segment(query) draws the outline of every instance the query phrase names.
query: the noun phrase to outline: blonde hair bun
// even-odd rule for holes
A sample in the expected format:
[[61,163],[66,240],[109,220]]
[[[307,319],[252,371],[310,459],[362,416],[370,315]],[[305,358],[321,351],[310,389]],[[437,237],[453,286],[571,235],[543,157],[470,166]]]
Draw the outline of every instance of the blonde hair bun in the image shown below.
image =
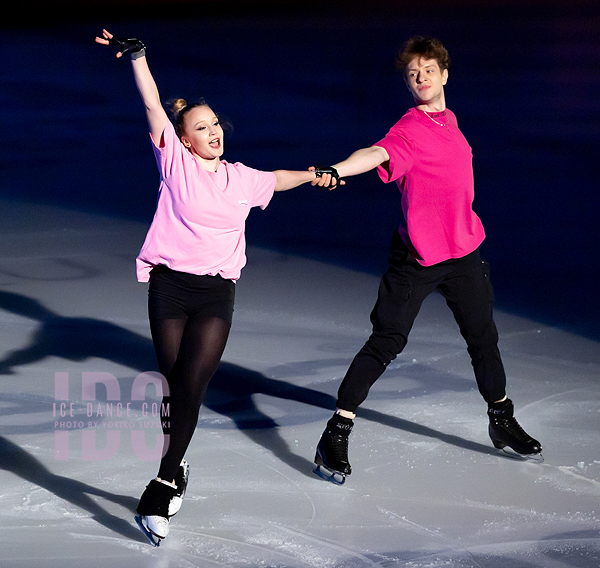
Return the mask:
[[188,106],[186,100],[182,98],[178,98],[171,101],[171,111],[174,117],[177,117],[182,110],[187,106]]

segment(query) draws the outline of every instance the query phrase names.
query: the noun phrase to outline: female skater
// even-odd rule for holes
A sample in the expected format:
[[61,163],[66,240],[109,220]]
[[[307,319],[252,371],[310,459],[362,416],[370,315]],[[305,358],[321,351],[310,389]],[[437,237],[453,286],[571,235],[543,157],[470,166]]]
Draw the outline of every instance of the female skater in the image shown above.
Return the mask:
[[216,115],[206,103],[187,104],[181,98],[174,103],[175,127],[170,121],[161,103],[157,87],[147,64],[144,45],[137,39],[118,40],[104,29],[102,37],[97,37],[95,42],[118,47],[117,58],[130,53],[135,81],[146,111],[153,147],[161,179],[156,213],[136,262],[138,281],[149,282],[149,320],[160,371],[166,377],[170,391],[170,427],[165,428],[164,454],[156,478],[150,481],[137,506],[139,524],[156,546],[169,533],[169,518],[178,510],[187,484],[188,466],[183,458],[196,427],[200,407],[208,384],[217,368],[228,338],[233,311],[235,283],[245,262],[245,221],[252,206],[266,207],[275,191],[284,191],[315,179],[315,171],[286,171],[264,172],[223,160],[223,130]]

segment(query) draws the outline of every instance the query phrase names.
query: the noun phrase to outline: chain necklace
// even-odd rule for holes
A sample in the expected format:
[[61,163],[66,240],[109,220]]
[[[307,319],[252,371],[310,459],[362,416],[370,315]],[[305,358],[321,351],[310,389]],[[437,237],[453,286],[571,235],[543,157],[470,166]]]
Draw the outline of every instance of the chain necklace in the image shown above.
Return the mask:
[[436,120],[429,115],[426,111],[423,111],[425,115],[426,116],[432,121],[436,124],[443,127],[444,127],[444,125],[449,132],[449,126],[447,122],[445,123],[441,123]]

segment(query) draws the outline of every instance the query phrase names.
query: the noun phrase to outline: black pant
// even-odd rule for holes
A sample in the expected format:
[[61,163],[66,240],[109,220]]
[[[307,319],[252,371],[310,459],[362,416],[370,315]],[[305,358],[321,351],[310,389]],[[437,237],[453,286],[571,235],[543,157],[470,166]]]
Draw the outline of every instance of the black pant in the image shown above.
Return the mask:
[[367,396],[370,388],[381,375],[387,366],[405,347],[414,321],[425,298],[436,289],[440,291],[452,311],[467,345],[479,390],[486,402],[492,403],[505,397],[506,378],[498,347],[498,334],[493,318],[493,293],[489,273],[489,265],[481,260],[478,250],[462,258],[449,260],[429,267],[419,265],[409,251],[396,230],[393,238],[388,270],[381,279],[377,301],[371,315],[373,331],[367,342],[355,357],[339,389],[337,407],[354,413]]

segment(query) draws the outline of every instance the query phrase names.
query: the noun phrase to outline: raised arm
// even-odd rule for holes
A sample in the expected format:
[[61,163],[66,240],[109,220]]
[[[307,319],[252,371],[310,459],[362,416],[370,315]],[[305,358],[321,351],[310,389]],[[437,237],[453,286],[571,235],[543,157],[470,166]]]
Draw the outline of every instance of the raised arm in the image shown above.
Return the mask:
[[131,53],[131,61],[135,82],[145,108],[149,129],[156,145],[160,145],[163,132],[169,121],[168,117],[161,102],[157,86],[147,64],[145,53],[145,48],[141,42],[135,39],[119,40],[106,30],[103,30],[103,38],[96,37],[96,42],[103,45],[115,45],[119,50],[115,57],[119,58],[127,53]]

